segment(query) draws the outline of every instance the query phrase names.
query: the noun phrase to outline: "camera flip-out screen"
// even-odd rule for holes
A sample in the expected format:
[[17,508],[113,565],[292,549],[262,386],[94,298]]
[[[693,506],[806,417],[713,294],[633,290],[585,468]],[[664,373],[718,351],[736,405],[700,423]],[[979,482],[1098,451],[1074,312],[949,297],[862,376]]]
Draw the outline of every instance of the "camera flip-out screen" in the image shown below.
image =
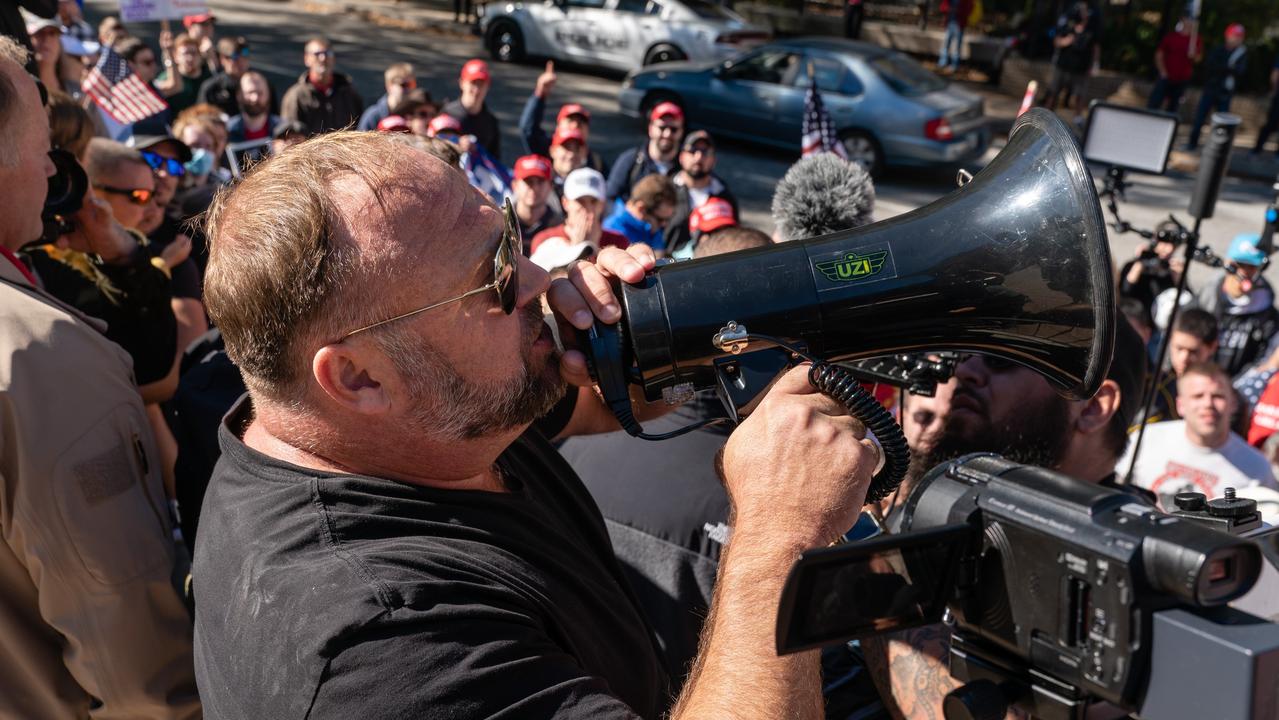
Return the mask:
[[1099,102],[1095,102],[1091,107],[1084,142],[1084,156],[1089,161],[1133,171],[1157,174],[1164,173],[1177,128],[1177,118],[1172,114]]
[[791,571],[783,592],[778,618],[777,651],[781,654],[827,645],[843,639],[866,636],[939,622],[951,592],[960,554],[972,532],[969,525],[956,525],[805,552]]

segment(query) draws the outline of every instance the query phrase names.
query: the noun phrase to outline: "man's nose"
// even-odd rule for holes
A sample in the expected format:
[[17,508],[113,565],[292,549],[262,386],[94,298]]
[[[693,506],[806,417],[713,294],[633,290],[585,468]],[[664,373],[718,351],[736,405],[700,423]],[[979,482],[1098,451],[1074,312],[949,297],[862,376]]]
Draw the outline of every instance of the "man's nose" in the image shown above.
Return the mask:
[[526,257],[521,254],[517,261],[519,265],[518,269],[519,283],[517,302],[517,307],[524,307],[531,302],[537,302],[542,295],[549,289],[550,281],[550,275],[545,269],[533,263]]
[[988,370],[980,355],[969,355],[957,364],[955,371],[955,377],[960,383],[979,386],[985,386],[988,375]]

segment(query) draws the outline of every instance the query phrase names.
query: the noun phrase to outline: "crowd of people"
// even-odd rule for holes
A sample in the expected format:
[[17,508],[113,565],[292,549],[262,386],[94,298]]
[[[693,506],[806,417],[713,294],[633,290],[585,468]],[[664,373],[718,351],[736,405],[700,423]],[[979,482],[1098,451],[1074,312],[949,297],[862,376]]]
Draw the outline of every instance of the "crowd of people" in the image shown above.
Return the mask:
[[[281,94],[253,66],[245,38],[217,36],[214,16],[191,16],[153,47],[110,17],[93,34],[68,1],[51,18],[28,17],[29,47],[0,35],[0,367],[1,550],[0,654],[12,669],[0,683],[0,716],[81,717],[670,717],[874,717],[938,714],[947,689],[946,630],[937,626],[817,653],[774,654],[776,598],[796,553],[864,530],[896,532],[905,495],[930,467],[973,451],[994,451],[1161,504],[1185,488],[1219,497],[1227,486],[1267,502],[1279,453],[1279,315],[1257,235],[1236,237],[1223,270],[1199,284],[1168,328],[1169,292],[1181,272],[1166,232],[1118,272],[1124,317],[1109,372],[1095,398],[1067,402],[1036,372],[985,356],[964,356],[933,398],[904,395],[893,405],[914,452],[906,484],[858,520],[878,451],[861,424],[810,386],[804,368],[785,374],[739,427],[709,426],[656,447],[626,435],[595,391],[570,331],[621,317],[612,282],[637,282],[663,258],[703,258],[853,229],[874,221],[874,187],[866,170],[829,152],[802,157],[776,184],[770,233],[748,226],[716,160],[716,141],[672,103],[658,103],[646,116],[646,134],[610,162],[592,150],[590,110],[567,101],[545,122],[557,78],[550,62],[536,81],[519,122],[520,154],[507,170],[497,121],[485,103],[493,77],[479,58],[457,67],[458,97],[442,102],[419,88],[413,64],[386,67],[383,95],[367,105],[324,37],[305,41],[301,76]],[[83,91],[91,58],[110,50],[163,101],[164,110],[126,124]],[[59,154],[77,159],[88,180],[84,206],[54,223],[40,212]],[[639,418],[657,433],[724,415],[717,402],[699,398],[673,409],[637,402]],[[1140,404],[1162,333],[1170,333],[1171,361],[1149,413]],[[1149,425],[1131,475],[1132,432]]]

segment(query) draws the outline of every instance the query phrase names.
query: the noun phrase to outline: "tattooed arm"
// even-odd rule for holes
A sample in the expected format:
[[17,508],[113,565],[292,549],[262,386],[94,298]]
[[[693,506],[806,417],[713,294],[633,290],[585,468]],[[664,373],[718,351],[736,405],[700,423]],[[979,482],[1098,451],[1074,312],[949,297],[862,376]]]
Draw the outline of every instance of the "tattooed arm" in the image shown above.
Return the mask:
[[[944,695],[963,684],[950,676],[948,660],[950,641],[950,630],[942,623],[919,628],[860,641],[861,642],[871,676],[886,707],[895,720],[942,720]],[[1005,720],[1021,720],[1026,717],[1020,710],[1010,709]]]
[[937,624],[862,641],[871,675],[890,713],[896,718],[907,720],[939,720],[943,719],[942,704],[945,694],[962,684],[950,677],[948,666],[950,631],[944,624]]

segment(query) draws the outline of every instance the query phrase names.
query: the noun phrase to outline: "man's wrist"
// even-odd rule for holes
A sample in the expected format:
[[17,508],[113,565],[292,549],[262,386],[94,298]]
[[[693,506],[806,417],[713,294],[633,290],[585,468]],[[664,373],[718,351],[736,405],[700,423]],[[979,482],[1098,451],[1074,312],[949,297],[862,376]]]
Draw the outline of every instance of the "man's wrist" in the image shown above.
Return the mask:
[[782,521],[775,513],[766,512],[756,515],[734,513],[732,541],[737,543],[739,547],[748,546],[753,554],[795,558],[807,550],[829,546],[837,536],[834,532],[826,532],[818,523]]

